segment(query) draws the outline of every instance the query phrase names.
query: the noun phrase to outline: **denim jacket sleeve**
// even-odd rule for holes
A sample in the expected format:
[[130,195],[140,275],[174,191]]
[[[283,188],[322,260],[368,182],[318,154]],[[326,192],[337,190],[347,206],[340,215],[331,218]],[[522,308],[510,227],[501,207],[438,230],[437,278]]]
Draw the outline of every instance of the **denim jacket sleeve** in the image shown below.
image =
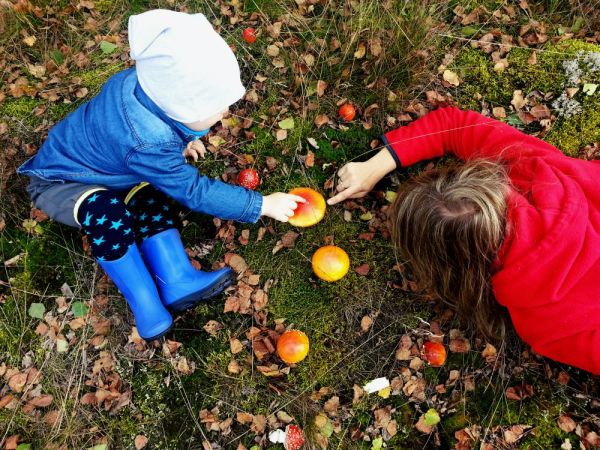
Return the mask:
[[126,161],[130,170],[144,180],[194,211],[201,212],[221,218],[254,223],[258,221],[262,206],[262,195],[256,192],[201,175],[197,169],[186,162],[182,154],[180,144],[162,145],[143,146],[132,150],[128,153]]

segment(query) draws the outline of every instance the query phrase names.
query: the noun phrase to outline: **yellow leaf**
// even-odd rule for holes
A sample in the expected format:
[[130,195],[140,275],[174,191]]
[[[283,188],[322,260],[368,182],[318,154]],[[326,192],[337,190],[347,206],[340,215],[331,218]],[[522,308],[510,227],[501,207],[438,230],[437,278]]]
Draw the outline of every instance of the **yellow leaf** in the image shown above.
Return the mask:
[[443,72],[443,79],[450,84],[454,86],[458,86],[460,84],[460,80],[458,76],[455,72],[454,72],[447,69]]
[[276,47],[278,46],[272,44],[267,47],[267,52],[268,56],[275,57],[279,55],[280,51],[279,47]]
[[354,54],[354,56],[356,59],[360,59],[364,57],[366,53],[366,47],[362,42],[358,47]]
[[25,36],[27,37],[23,38],[23,42],[30,47],[31,47],[36,43],[37,39],[36,37],[32,35],[33,36]]
[[391,387],[389,386],[385,388],[378,391],[378,396],[383,397],[381,398],[386,399],[390,396],[391,392]]

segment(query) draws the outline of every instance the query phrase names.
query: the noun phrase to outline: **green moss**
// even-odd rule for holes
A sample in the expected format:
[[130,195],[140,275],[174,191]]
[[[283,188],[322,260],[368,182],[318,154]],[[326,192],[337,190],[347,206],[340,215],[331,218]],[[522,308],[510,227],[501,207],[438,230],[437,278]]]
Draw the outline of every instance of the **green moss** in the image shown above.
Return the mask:
[[600,92],[596,92],[594,95],[590,96],[583,95],[582,103],[583,112],[568,118],[559,119],[554,125],[546,137],[547,141],[561,149],[567,154],[572,156],[576,156],[579,149],[589,144],[600,141]]
[[469,421],[467,416],[460,412],[457,412],[450,416],[444,418],[442,422],[442,427],[445,433],[449,435],[453,435],[455,431],[462,429],[470,425]]
[[516,424],[530,425],[534,427],[533,431],[520,442],[519,448],[531,449],[548,448],[558,448],[570,434],[564,432],[557,426],[556,419],[567,410],[570,400],[555,389],[553,390],[540,378],[522,380],[512,379],[508,384],[512,385],[524,383],[535,385],[535,396],[521,401],[510,400],[506,398],[503,391],[498,391],[482,380],[478,383],[475,391],[471,393],[464,404],[465,409],[460,409],[454,415],[444,419],[442,423],[445,435],[452,440],[453,431],[463,428],[473,423],[486,424],[491,428],[497,425],[502,426],[508,426]]
[[284,4],[286,0],[275,1],[269,0],[244,0],[244,10],[249,13],[257,12],[260,13],[275,17],[286,11],[288,9],[294,7],[293,3],[288,0],[288,5]]
[[168,404],[165,399],[167,390],[164,383],[165,378],[169,372],[165,366],[157,366],[138,365],[130,367],[132,368],[124,374],[131,384],[132,392],[133,396],[132,401],[144,416],[157,420],[167,417],[173,405]]
[[512,98],[513,88],[510,82],[507,83],[507,78],[499,76],[494,70],[488,55],[479,50],[469,48],[462,51],[451,68],[457,72],[462,81],[460,86],[456,93],[457,99],[462,106],[474,109],[478,109],[479,102],[478,97],[482,96],[484,100],[497,104],[509,103]]
[[103,64],[98,67],[77,73],[73,76],[81,78],[82,85],[88,88],[93,93],[97,92],[107,80],[111,76],[127,67],[125,65],[122,61],[109,64]]
[[32,112],[39,103],[39,100],[24,96],[17,98],[7,100],[2,104],[0,106],[0,117],[7,119],[10,121],[18,121],[23,122],[29,126],[38,122],[38,118],[33,115]]
[[115,0],[95,0],[94,2],[94,6],[95,10],[101,13],[107,13],[113,11],[117,8],[123,7],[122,6],[121,2],[119,2]]
[[[479,110],[482,100],[494,106],[503,106],[509,112],[514,90],[522,90],[525,95],[535,91],[550,95],[554,98],[558,97],[566,86],[567,78],[562,62],[574,59],[579,51],[600,51],[600,46],[577,40],[567,40],[545,46],[542,52],[536,52],[537,62],[533,65],[529,61],[534,49],[513,48],[508,55],[509,67],[502,72],[494,72],[492,59],[481,50],[469,48],[460,52],[450,69],[457,71],[462,81],[455,91],[455,95],[461,107]],[[596,142],[600,139],[600,97],[598,93],[588,97],[581,91],[573,98],[582,104],[582,113],[566,118],[558,118],[545,138],[569,155],[576,155],[581,147]],[[584,75],[584,82],[600,83],[598,72]],[[526,128],[526,131],[537,131],[535,124]],[[515,116],[516,124],[520,121]]]

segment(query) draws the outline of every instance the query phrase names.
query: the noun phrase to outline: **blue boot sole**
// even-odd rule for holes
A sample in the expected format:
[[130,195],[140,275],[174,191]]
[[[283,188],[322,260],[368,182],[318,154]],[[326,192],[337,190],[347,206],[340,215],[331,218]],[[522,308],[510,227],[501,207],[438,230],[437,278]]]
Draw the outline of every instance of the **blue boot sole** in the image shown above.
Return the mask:
[[228,272],[218,279],[212,285],[174,301],[165,307],[172,313],[181,313],[192,308],[196,305],[213,297],[221,293],[223,290],[232,285],[236,278],[235,273],[231,272]]

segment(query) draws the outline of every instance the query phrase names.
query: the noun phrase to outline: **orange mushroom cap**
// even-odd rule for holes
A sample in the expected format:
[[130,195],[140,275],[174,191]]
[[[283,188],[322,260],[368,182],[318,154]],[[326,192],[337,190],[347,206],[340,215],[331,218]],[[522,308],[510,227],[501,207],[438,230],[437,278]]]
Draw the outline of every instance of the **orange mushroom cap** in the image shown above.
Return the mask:
[[292,189],[289,194],[297,195],[305,199],[306,203],[299,203],[294,212],[294,216],[289,218],[289,223],[294,226],[303,227],[308,227],[314,225],[322,220],[325,214],[326,204],[324,197],[314,189],[301,187]]
[[446,360],[447,353],[444,345],[438,342],[426,341],[423,345],[422,353],[424,357],[428,362],[431,366],[438,367],[443,366]]
[[277,342],[277,352],[280,358],[285,362],[289,364],[297,363],[305,359],[309,351],[309,340],[307,335],[301,331],[297,330],[288,330],[280,336]]
[[313,255],[312,260],[312,267],[315,274],[322,280],[330,282],[336,281],[345,276],[349,269],[350,261],[348,254],[344,250],[339,247],[330,245],[319,248]]

